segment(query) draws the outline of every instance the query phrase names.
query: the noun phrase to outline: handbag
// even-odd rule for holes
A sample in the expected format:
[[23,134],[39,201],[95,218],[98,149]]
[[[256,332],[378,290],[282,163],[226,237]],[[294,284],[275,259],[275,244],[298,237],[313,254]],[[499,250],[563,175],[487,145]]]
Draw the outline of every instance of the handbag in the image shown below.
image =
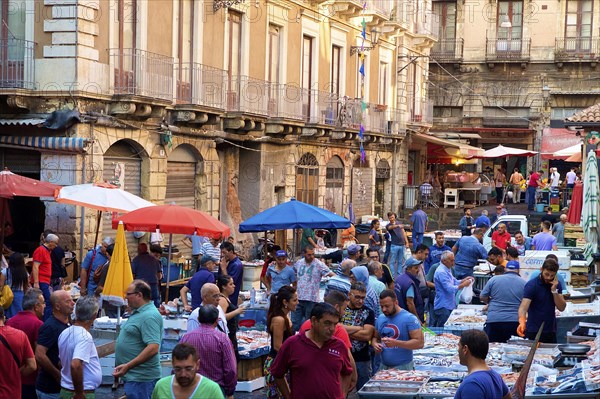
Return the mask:
[[109,260],[102,265],[100,266],[94,271],[93,278],[94,283],[98,284],[100,282],[103,272],[105,268],[109,263]]
[[14,297],[14,295],[9,285],[8,284],[4,284],[1,289],[0,292],[0,304],[4,309],[8,309],[12,304]]

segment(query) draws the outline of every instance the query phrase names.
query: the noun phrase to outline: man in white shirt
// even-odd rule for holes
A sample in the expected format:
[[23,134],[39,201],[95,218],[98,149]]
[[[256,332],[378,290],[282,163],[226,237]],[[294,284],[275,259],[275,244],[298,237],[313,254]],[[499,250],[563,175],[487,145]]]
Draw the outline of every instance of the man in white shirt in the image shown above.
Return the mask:
[[223,310],[219,305],[220,292],[216,284],[210,283],[206,283],[201,287],[202,304],[192,312],[188,318],[187,331],[189,332],[199,327],[200,323],[198,322],[199,308],[205,305],[215,305],[219,311],[219,318],[216,329],[228,334],[227,321],[226,316]]
[[78,301],[75,309],[76,319],[73,324],[62,332],[58,339],[59,356],[62,367],[61,372],[61,397],[80,397],[91,396],[100,385],[102,381],[102,370],[94,341],[89,331],[98,313],[99,304],[96,298],[92,296],[83,296]]
[[550,176],[551,180],[551,186],[553,189],[558,188],[559,183],[560,179],[560,174],[557,170],[557,168],[552,168],[552,171]]
[[577,176],[575,172],[575,168],[571,168],[570,173],[569,171],[566,175],[566,186],[568,189],[572,189],[574,188],[574,184],[576,180]]

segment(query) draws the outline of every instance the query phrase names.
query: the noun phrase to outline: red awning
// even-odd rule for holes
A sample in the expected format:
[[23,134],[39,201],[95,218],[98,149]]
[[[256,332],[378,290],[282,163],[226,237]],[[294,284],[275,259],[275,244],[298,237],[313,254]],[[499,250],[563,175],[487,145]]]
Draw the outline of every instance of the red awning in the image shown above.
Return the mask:
[[581,142],[581,138],[576,136],[576,132],[562,128],[544,128],[542,138],[541,151],[542,159],[548,160],[549,159],[563,159],[567,157],[554,157],[553,154],[558,151],[575,145]]

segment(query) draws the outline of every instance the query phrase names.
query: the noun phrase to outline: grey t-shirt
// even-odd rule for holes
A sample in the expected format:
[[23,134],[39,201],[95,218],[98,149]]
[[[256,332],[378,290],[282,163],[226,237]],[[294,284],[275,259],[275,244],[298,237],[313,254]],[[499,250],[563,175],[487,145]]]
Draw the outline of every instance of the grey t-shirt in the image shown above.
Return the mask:
[[503,275],[495,276],[490,279],[485,286],[480,295],[490,298],[488,311],[487,322],[491,323],[502,322],[518,322],[518,309],[521,303],[526,282],[524,279],[514,272],[508,272]]

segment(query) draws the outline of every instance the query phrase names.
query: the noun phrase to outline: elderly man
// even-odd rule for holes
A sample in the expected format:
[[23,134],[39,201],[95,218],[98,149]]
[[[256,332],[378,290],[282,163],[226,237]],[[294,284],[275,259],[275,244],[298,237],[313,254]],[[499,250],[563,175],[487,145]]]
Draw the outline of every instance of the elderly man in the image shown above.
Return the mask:
[[559,222],[554,225],[552,229],[552,233],[556,238],[556,242],[557,246],[564,246],[564,236],[565,226],[568,218],[566,214],[562,214],[561,213]]
[[461,280],[457,280],[452,274],[452,269],[455,263],[455,257],[453,253],[449,251],[443,253],[441,257],[441,262],[435,273],[434,278],[435,289],[436,293],[434,303],[434,309],[432,317],[432,322],[431,326],[436,327],[443,327],[452,312],[456,307],[455,295],[459,289],[463,288],[472,283],[473,277],[466,277]]
[[486,323],[484,329],[488,337],[490,342],[506,342],[514,335],[519,324],[518,319],[518,310],[522,300],[526,281],[519,276],[519,262],[512,260],[507,263],[505,270],[505,274],[493,277],[487,282],[480,295],[481,302],[488,304],[488,314]]
[[[24,295],[22,302],[22,306],[23,310],[19,312],[5,323],[8,326],[22,331],[27,335],[32,349],[35,351],[36,344],[41,326],[43,325],[42,319],[44,314],[44,310],[46,306],[41,290],[34,288],[30,288]],[[22,398],[32,398],[36,397],[35,387],[35,383],[37,376],[37,371],[27,376],[22,376],[21,381]]]
[[207,283],[202,286],[201,293],[202,303],[192,312],[188,318],[187,329],[188,332],[195,330],[199,327],[198,317],[199,311],[202,306],[211,305],[216,306],[219,311],[219,319],[216,328],[225,334],[229,334],[225,312],[219,305],[220,292],[217,285],[212,283]]
[[198,309],[198,321],[200,326],[193,331],[189,331],[182,337],[181,342],[191,344],[196,350],[200,359],[201,359],[199,369],[200,374],[209,378],[223,388],[224,393],[226,397],[232,398],[237,384],[236,367],[236,360],[233,348],[228,336],[216,328],[219,321],[219,309],[213,305],[204,305]]
[[81,295],[93,295],[98,285],[94,280],[93,276],[98,268],[107,266],[110,260],[110,255],[106,252],[109,245],[114,244],[114,240],[110,237],[106,237],[101,244],[87,253],[82,263],[82,270],[80,278]]
[[482,210],[481,214],[475,221],[475,227],[483,229],[485,231],[491,226],[491,222],[488,216],[488,211],[484,209],[485,210]]
[[474,266],[478,264],[478,259],[486,259],[488,254],[481,242],[483,235],[483,230],[475,228],[472,236],[461,237],[452,248],[452,252],[456,255],[456,262],[455,273],[457,278],[460,279],[467,276],[472,276]]
[[415,258],[409,258],[406,263],[405,268],[405,272],[397,277],[395,281],[395,291],[400,307],[407,310],[418,318],[421,324],[423,324],[425,320],[424,313],[425,308],[423,299],[419,288],[420,284],[419,275],[423,261]]
[[34,252],[32,257],[33,261],[32,266],[32,273],[33,287],[36,288],[41,289],[46,303],[46,308],[44,318],[45,321],[50,315],[52,310],[50,300],[50,283],[52,271],[52,264],[51,253],[58,245],[59,237],[54,234],[47,234],[42,245],[39,246]]
[[556,332],[557,328],[556,323],[556,315],[555,310],[564,311],[566,304],[564,297],[561,293],[563,288],[557,278],[557,274],[559,267],[558,263],[553,259],[546,259],[541,268],[539,277],[527,282],[524,288],[523,299],[518,310],[519,320],[519,325],[516,331],[519,335],[528,339],[534,339],[542,323],[544,323],[544,327],[540,338],[540,342],[547,343],[556,343],[557,339]]
[[29,375],[35,371],[37,367],[36,361],[30,344],[28,338],[25,333],[17,329],[5,325],[5,319],[4,308],[0,306],[0,338],[2,342],[0,345],[0,364],[1,368],[0,377],[0,397],[15,399],[21,398],[22,393],[21,389],[22,377]]
[[356,261],[351,259],[346,259],[341,262],[340,267],[341,274],[337,274],[331,278],[327,284],[326,291],[325,296],[332,290],[336,290],[348,295],[351,285],[350,277],[352,268],[356,267]]
[[133,277],[135,279],[139,279],[144,281],[150,285],[152,292],[152,300],[157,308],[160,306],[160,296],[158,283],[162,278],[162,267],[160,261],[154,256],[149,253],[147,243],[140,243],[138,246],[138,255],[132,260],[131,265]]
[[297,291],[299,302],[295,310],[291,315],[293,326],[293,331],[298,331],[303,322],[309,318],[312,309],[319,300],[319,285],[322,277],[327,276],[335,276],[328,267],[319,260],[315,258],[313,246],[309,245],[303,249],[303,257],[295,263],[294,267],[297,277]]
[[163,319],[157,309],[151,301],[151,288],[147,283],[141,280],[134,280],[125,291],[129,307],[134,311],[122,327],[116,343],[116,366],[113,372],[113,377],[123,377],[125,392],[128,399],[149,399],[156,383],[161,376],[161,371],[159,357],[159,350],[163,334]]
[[167,399],[188,398],[195,399],[200,398],[225,399],[219,385],[205,376],[199,374],[199,364],[204,360],[199,360],[195,349],[191,344],[180,343],[175,346],[172,352],[172,365],[173,375],[161,378],[157,383],[152,394],[152,399]]
[[508,234],[507,228],[505,223],[499,223],[497,229],[497,230],[493,232],[492,237],[492,247],[500,249],[504,253],[511,241],[511,236],[509,232]]
[[351,271],[351,277],[350,277],[352,284],[358,282],[362,282],[366,287],[366,293],[365,306],[373,311],[376,317],[378,317],[381,311],[378,302],[378,296],[370,285],[369,282],[369,275],[368,270],[366,266],[355,266]]
[[[353,369],[348,350],[340,340],[332,337],[340,318],[339,311],[327,303],[318,303],[310,311],[311,329],[301,334],[297,334],[287,339],[281,347],[271,369],[278,388],[284,398],[293,399],[316,398],[344,398],[351,388],[351,381]],[[285,376],[289,374],[289,383]]]
[[394,279],[389,266],[385,264],[380,262],[380,255],[378,250],[367,249],[367,255],[370,263],[372,261],[379,262],[382,267],[382,276],[378,279],[384,283],[387,289],[394,289]]
[[544,220],[541,224],[542,231],[534,236],[532,240],[532,250],[545,251],[557,251],[557,238],[553,236],[550,232],[551,226],[550,222]]
[[380,296],[380,302],[382,313],[376,320],[375,329],[375,335],[372,342],[372,345],[376,353],[382,353],[382,362],[385,368],[390,368],[402,370],[413,370],[413,350],[420,349],[424,347],[424,338],[420,323],[417,317],[400,307],[395,293],[391,290],[384,290]]
[[[214,271],[216,264],[216,259],[211,257],[210,255],[205,255],[200,259],[198,270],[186,284],[182,288],[180,292],[181,298],[185,311],[190,312],[197,308],[201,304],[202,300],[201,291],[203,286],[208,283],[215,283]],[[191,292],[192,301],[190,306],[187,299],[187,292]]]
[[84,297],[79,299],[75,310],[76,318],[72,325],[61,333],[58,340],[59,356],[62,365],[61,376],[61,397],[93,399],[95,391],[100,385],[102,381],[102,370],[94,340],[89,331],[98,315],[99,303],[95,297]]
[[369,284],[377,295],[378,297],[381,292],[387,288],[386,285],[379,279],[382,279],[384,275],[383,267],[381,263],[377,261],[372,260],[368,262],[367,266],[369,273]]

